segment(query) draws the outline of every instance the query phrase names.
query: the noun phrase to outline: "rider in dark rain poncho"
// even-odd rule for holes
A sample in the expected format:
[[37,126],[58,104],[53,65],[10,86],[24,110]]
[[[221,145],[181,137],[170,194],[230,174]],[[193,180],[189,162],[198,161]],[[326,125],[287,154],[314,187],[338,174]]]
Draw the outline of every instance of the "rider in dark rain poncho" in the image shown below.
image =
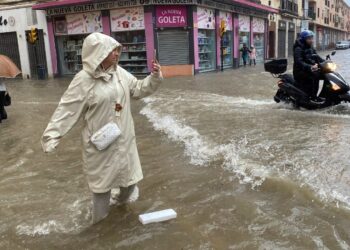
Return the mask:
[[293,73],[297,86],[308,95],[309,95],[311,100],[316,101],[323,101],[319,98],[317,98],[317,94],[319,83],[319,77],[317,72],[319,68],[318,64],[324,62],[324,59],[321,58],[313,47],[314,41],[314,32],[308,30],[301,32],[300,37],[296,41],[294,47],[294,60]]

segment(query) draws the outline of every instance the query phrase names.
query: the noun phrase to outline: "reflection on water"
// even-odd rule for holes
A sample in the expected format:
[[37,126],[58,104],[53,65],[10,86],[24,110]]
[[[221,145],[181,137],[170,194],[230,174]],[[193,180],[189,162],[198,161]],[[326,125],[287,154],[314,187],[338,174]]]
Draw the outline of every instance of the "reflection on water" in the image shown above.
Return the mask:
[[[272,97],[276,88],[275,79],[264,73],[262,67],[244,69],[168,80],[157,94],[133,104],[137,136],[145,177],[140,186],[140,200],[133,205],[112,209],[111,214],[106,220],[96,226],[90,227],[90,196],[81,167],[80,138],[79,124],[63,141],[57,153],[45,155],[41,152],[39,138],[62,93],[67,85],[67,79],[52,80],[46,83],[30,82],[8,83],[15,104],[9,109],[10,120],[0,126],[0,157],[1,161],[0,184],[0,249],[170,249],[350,249],[350,175],[349,156],[350,106],[345,104],[319,111],[299,111],[273,102]],[[136,220],[139,213],[173,207],[178,213],[178,218],[170,222],[143,226]],[[350,74],[346,69],[349,50],[334,57],[345,77],[350,80]]]

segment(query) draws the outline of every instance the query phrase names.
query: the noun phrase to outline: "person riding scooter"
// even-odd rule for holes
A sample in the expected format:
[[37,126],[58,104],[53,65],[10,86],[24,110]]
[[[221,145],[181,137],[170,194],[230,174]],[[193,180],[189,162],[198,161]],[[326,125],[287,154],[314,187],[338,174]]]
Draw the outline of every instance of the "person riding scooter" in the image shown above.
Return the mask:
[[319,73],[318,75],[319,63],[326,61],[321,58],[313,47],[314,41],[314,32],[307,30],[301,32],[299,37],[296,41],[294,47],[294,58],[293,75],[296,82],[296,86],[308,95],[312,101],[317,102],[321,102],[324,101],[317,97],[317,95],[319,84]]

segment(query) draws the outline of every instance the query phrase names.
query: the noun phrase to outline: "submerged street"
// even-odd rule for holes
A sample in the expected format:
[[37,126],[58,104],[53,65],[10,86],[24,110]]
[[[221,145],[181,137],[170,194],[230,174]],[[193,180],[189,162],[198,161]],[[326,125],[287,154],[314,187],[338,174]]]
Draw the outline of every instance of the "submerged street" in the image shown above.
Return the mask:
[[[234,249],[350,249],[350,104],[344,104],[318,111],[300,111],[273,101],[277,80],[264,71],[262,64],[257,66],[198,75],[194,77],[178,77],[165,80],[163,85],[155,95],[132,103],[137,141],[145,178],[140,184],[140,199],[135,203],[121,207],[113,207],[108,218],[96,225],[91,226],[91,196],[82,170],[79,123],[64,139],[54,154],[44,154],[41,149],[40,138],[61,96],[70,82],[70,78],[51,79],[46,81],[26,80],[12,80],[6,82],[14,103],[7,109],[9,118],[0,125],[0,249]],[[138,214],[171,208],[177,211],[178,218],[168,222],[143,226],[138,220]],[[350,82],[349,60],[350,50],[337,52],[333,59],[338,65],[338,70]]]

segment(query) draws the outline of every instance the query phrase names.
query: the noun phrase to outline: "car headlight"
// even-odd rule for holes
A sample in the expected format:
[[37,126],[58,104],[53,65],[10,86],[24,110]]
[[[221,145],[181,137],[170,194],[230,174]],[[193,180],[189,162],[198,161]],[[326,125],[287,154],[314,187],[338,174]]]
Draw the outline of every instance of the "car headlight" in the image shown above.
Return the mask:
[[331,86],[332,90],[337,91],[341,89],[341,87],[335,83],[331,81]]

